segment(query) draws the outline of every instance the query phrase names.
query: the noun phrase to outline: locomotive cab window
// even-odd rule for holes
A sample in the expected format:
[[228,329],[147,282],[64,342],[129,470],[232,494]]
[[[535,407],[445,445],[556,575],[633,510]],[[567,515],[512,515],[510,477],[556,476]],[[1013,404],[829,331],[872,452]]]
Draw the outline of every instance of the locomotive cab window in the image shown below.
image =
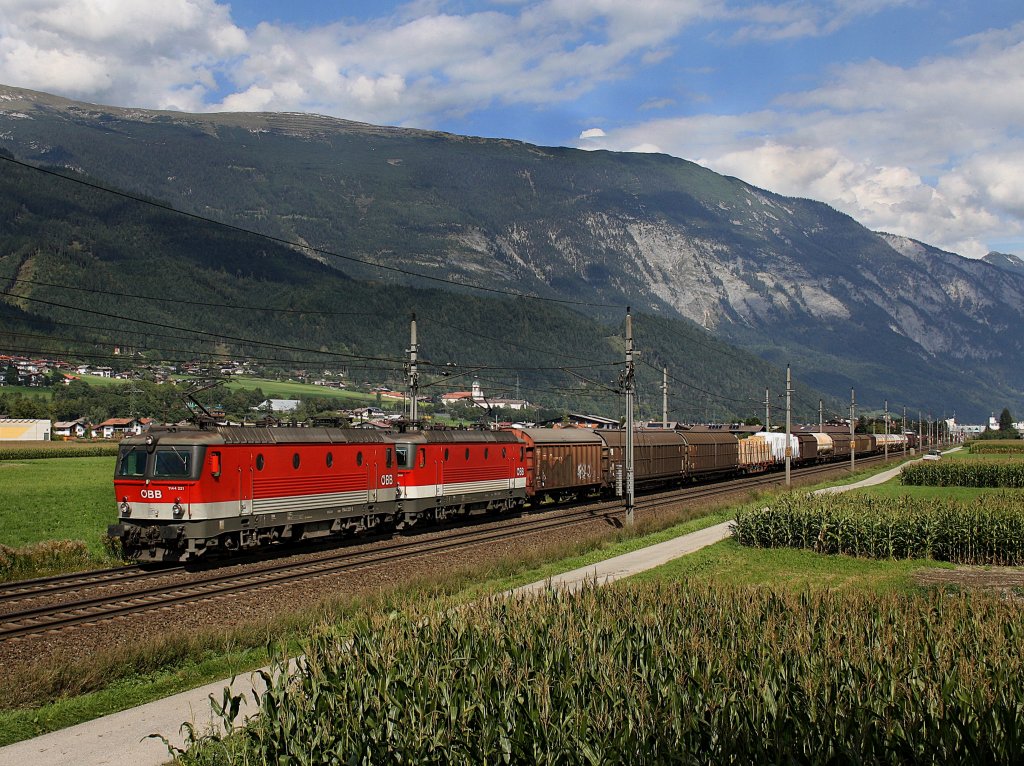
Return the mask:
[[300,456],[297,452],[293,454],[292,464],[294,469],[298,469],[300,465]]
[[265,459],[263,454],[258,454],[256,458],[256,469],[259,471],[263,471],[265,464]]
[[160,447],[155,451],[152,472],[153,477],[166,478],[188,478],[192,476],[194,461],[194,456],[190,448],[172,447]]
[[419,467],[421,468],[425,467],[426,450],[421,448],[417,450],[419,461]]
[[326,466],[330,469],[333,465],[333,453],[329,452],[326,455]]
[[148,456],[145,447],[132,447],[130,448],[122,448],[119,457],[117,475],[123,477],[144,477],[146,470]]
[[415,450],[412,444],[405,443],[403,444],[396,444],[396,450],[397,464],[398,468],[410,469],[414,467],[415,454]]
[[392,448],[388,447],[386,450],[386,467],[391,469],[393,461],[393,457]]

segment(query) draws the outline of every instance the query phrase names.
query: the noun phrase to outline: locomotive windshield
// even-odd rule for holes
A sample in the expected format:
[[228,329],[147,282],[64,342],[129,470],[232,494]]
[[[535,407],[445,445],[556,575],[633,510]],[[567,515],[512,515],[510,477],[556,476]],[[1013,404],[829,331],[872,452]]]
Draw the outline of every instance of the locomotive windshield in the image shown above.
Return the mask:
[[196,479],[203,462],[205,447],[197,445],[177,446],[159,446],[154,450],[141,445],[121,447],[116,472],[116,477],[131,478],[177,479]]
[[156,450],[152,474],[153,478],[188,478],[193,473],[191,469],[193,456],[190,450],[176,447],[161,447]]
[[120,452],[118,464],[117,475],[124,477],[142,477],[145,475],[148,461],[148,455],[144,447],[123,447]]

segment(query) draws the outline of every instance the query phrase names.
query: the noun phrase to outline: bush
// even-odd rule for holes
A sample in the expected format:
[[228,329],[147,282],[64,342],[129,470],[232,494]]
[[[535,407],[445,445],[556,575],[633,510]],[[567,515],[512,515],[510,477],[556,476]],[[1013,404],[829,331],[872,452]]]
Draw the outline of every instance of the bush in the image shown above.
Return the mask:
[[0,582],[42,576],[56,572],[70,571],[87,568],[95,563],[85,543],[81,541],[60,540],[42,542],[18,548],[13,548],[0,544]]

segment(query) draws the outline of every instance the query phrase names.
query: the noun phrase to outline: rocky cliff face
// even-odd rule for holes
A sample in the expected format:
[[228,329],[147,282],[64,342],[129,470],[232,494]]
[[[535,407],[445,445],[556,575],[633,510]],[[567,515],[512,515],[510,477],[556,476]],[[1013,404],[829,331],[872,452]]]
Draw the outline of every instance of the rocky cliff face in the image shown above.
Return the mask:
[[909,239],[874,233],[822,203],[779,196],[671,156],[588,152],[369,125],[307,115],[187,115],[99,107],[0,86],[0,146],[23,160],[62,166],[185,209],[344,256],[316,256],[358,279],[417,283],[416,279],[383,272],[347,257],[479,285],[503,286],[554,297],[636,307],[686,318],[777,363],[791,363],[804,381],[843,397],[855,386],[860,401],[878,406],[886,399],[982,413],[1008,405],[1024,409],[1024,273],[1009,259],[972,261]]

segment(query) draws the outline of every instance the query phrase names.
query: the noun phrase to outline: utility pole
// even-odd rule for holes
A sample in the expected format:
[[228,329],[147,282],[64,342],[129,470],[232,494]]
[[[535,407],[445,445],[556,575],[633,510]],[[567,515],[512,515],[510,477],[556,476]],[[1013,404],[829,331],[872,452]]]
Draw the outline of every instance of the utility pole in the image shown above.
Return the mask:
[[823,433],[823,400],[819,398],[819,433]]
[[851,472],[855,471],[855,399],[855,392],[853,388],[851,388],[850,422],[850,464]]
[[418,420],[418,403],[417,399],[418,389],[417,344],[417,331],[415,314],[412,314],[411,323],[410,346],[408,350],[409,355],[408,368],[408,385],[410,392],[410,421],[414,423]]
[[633,414],[634,392],[634,362],[633,357],[634,353],[631,314],[627,306],[626,323],[626,352],[625,361],[626,365],[624,383],[626,406],[625,462],[626,484],[625,488],[626,504],[626,527],[632,529],[634,521],[634,454],[633,447],[634,431]]
[[765,432],[770,432],[770,410],[769,389],[770,388],[766,387],[765,392],[765,425],[764,423]]
[[663,367],[663,383],[662,387],[663,399],[663,423],[662,421],[663,428],[667,429],[668,425],[668,374],[667,367]]
[[923,429],[922,414],[919,409],[918,418],[918,426],[919,446],[920,450],[924,448],[924,438]]
[[791,412],[791,396],[792,392],[791,369],[789,364],[787,364],[786,381],[786,421],[785,434],[786,438],[785,459],[785,482],[787,489],[791,488],[792,435]]
[[884,415],[885,425],[885,435],[886,437],[884,445],[884,457],[886,461],[888,458],[888,450],[889,442],[888,438],[889,434],[889,420],[888,403],[885,399],[885,411]]
[[908,440],[906,432],[907,431],[906,408],[904,404],[903,409],[902,427],[903,445],[903,456],[905,459],[907,452],[907,444]]

